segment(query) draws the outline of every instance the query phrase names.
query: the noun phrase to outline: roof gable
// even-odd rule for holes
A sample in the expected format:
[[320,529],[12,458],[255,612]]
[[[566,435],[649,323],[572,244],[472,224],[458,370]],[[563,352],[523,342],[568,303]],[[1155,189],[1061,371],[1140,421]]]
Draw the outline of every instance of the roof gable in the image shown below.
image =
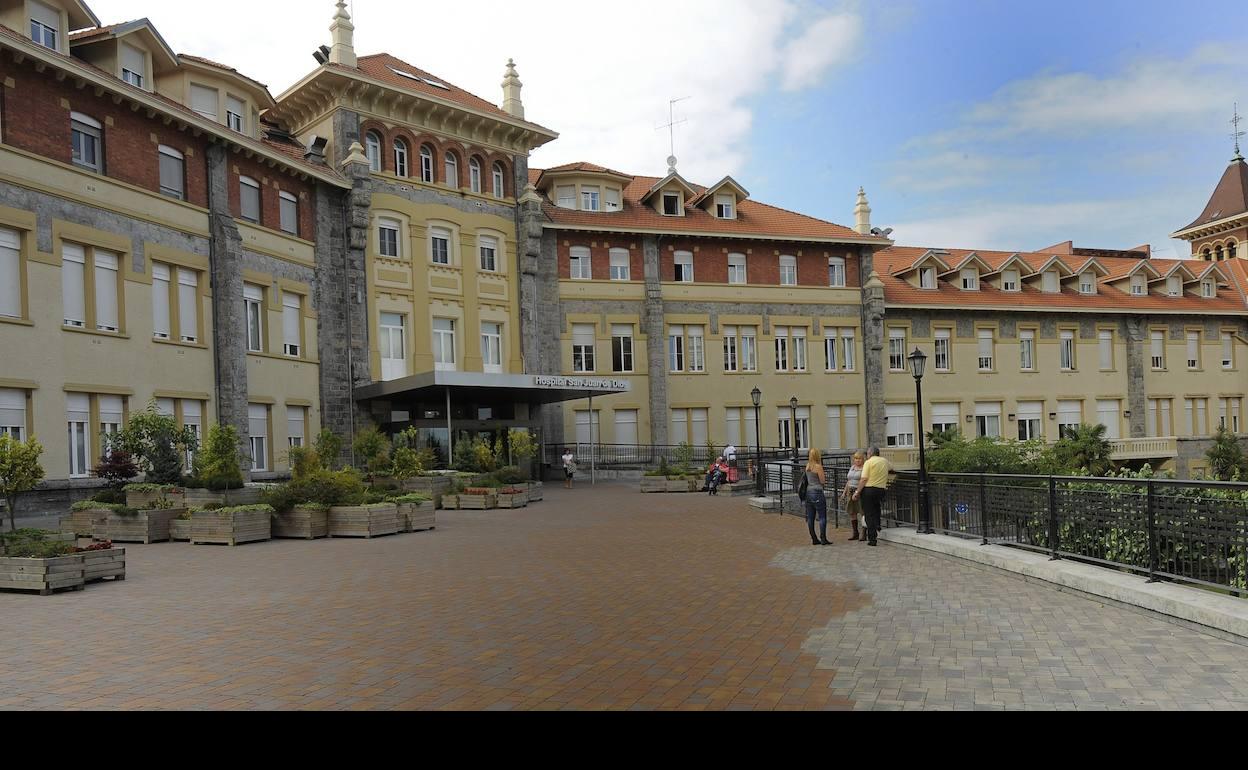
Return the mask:
[[76,32],[70,36],[71,47],[89,45],[106,40],[123,38],[132,35],[140,35],[145,39],[155,59],[163,59],[163,64],[170,69],[179,65],[178,56],[159,33],[147,17],[137,20]]
[[655,194],[675,183],[679,187],[685,192],[687,204],[694,197],[698,195],[698,191],[677,173],[673,171],[653,185],[640,199],[641,203],[646,204]]
[[707,189],[695,198],[691,203],[693,205],[700,205],[704,202],[711,201],[718,192],[726,187],[731,188],[736,195],[738,201],[747,199],[751,196],[748,191],[729,175]]
[[980,274],[986,274],[991,273],[993,269],[991,265],[986,261],[976,252],[970,252],[961,260],[947,270],[943,275],[958,273],[962,270],[972,266],[978,266]]

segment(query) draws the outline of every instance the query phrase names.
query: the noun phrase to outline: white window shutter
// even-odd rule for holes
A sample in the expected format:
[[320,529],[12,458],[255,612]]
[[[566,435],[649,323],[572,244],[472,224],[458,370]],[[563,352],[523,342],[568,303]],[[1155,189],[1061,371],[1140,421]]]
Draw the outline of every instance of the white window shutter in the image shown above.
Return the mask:
[[62,276],[64,312],[64,321],[79,326],[85,325],[85,252],[81,246],[65,243],[62,248],[63,258]]
[[287,406],[287,432],[288,438],[296,438],[302,441],[305,437],[305,408],[301,407]]
[[178,269],[179,315],[180,335],[183,341],[198,341],[199,299],[197,288],[198,282],[198,276],[195,271]]
[[66,395],[67,409],[67,420],[70,422],[85,422],[89,420],[89,398],[88,394],[82,393],[69,393]]
[[146,56],[143,51],[127,44],[122,44],[122,67],[142,76],[146,77]]
[[121,396],[109,395],[100,395],[98,399],[100,418],[100,422],[104,424],[119,424],[123,422],[123,415],[124,411],[123,400]]
[[153,264],[152,300],[153,304],[153,335],[167,340],[171,335],[170,313],[170,267],[160,264]]
[[20,237],[16,231],[0,228],[0,316],[21,317]]
[[27,5],[32,19],[41,23],[59,32],[61,21],[60,15],[57,9],[36,0],[30,0]]
[[15,389],[0,389],[0,427],[17,427],[21,429],[21,433],[25,434],[26,418],[26,396],[24,391]]
[[594,326],[591,324],[578,324],[573,326],[573,341],[574,345],[583,346],[593,346],[595,341]]
[[218,94],[217,89],[191,84],[191,108],[196,112],[215,121],[218,117]]
[[101,329],[115,330],[119,328],[118,295],[118,258],[116,254],[96,250],[95,256],[94,289],[96,308],[96,326]]
[[268,429],[268,410],[266,406],[261,404],[249,404],[249,435],[252,437],[266,437]]
[[283,326],[284,342],[287,354],[293,355],[292,350],[297,351],[301,341],[300,328],[301,304],[299,295],[288,292],[283,292]]

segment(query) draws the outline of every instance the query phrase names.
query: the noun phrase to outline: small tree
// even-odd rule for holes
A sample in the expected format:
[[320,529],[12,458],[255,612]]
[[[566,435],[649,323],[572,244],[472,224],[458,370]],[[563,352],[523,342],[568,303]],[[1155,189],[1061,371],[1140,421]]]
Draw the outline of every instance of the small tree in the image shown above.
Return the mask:
[[239,448],[239,439],[237,431],[233,426],[218,424],[209,429],[203,449],[197,456],[198,474],[200,481],[208,489],[216,491],[242,488],[244,485]]
[[1096,476],[1103,476],[1112,469],[1112,446],[1105,436],[1107,428],[1103,425],[1094,425],[1083,424],[1066,430],[1061,438],[1051,449],[1049,465],[1054,466],[1052,472]]
[[945,445],[959,440],[961,437],[960,431],[956,427],[952,428],[948,428],[938,431],[927,432],[926,437],[932,449],[937,449]]
[[25,442],[19,442],[7,434],[0,434],[0,493],[5,499],[8,510],[10,531],[15,533],[15,510],[19,494],[33,489],[45,475],[39,461],[43,448],[36,439],[32,438]]
[[151,483],[169,485],[177,485],[182,482],[183,472],[183,455],[179,448],[177,436],[173,431],[161,427],[153,430],[149,436],[149,444],[146,457],[149,467],[146,479]]
[[327,470],[333,470],[339,463],[343,442],[341,437],[329,428],[323,428],[313,442],[313,447],[323,468]]
[[419,439],[419,431],[413,427],[394,436],[393,440],[392,459],[392,476],[401,481],[417,476],[425,470],[425,462],[426,456],[418,449]]
[[298,482],[309,477],[322,468],[321,461],[315,449],[304,447],[291,447],[288,452],[288,461],[292,475],[292,482]]
[[353,443],[353,450],[359,463],[368,475],[370,482],[374,481],[377,476],[389,473],[391,464],[389,452],[390,443],[386,436],[380,432],[376,426],[371,426],[357,434]]
[[1244,452],[1237,437],[1223,426],[1219,426],[1211,447],[1206,454],[1210,473],[1217,479],[1223,481],[1237,480],[1244,477],[1247,463]]
[[524,430],[512,429],[509,433],[508,437],[513,463],[518,466],[525,467],[537,455],[538,447],[531,432]]
[[[131,415],[124,428],[112,438],[111,446],[127,451],[140,470],[148,475],[148,480],[157,483],[176,483],[180,481],[182,464],[181,456],[198,449],[198,440],[193,427],[179,425],[173,416],[159,413],[156,401],[153,399],[146,410]],[[158,457],[162,469],[157,473],[153,466]],[[171,481],[160,481],[156,479],[157,474]],[[172,470],[176,460],[176,473]]]
[[138,468],[128,452],[116,447],[109,447],[103,457],[93,470],[95,476],[105,480],[111,489],[119,489],[139,474]]

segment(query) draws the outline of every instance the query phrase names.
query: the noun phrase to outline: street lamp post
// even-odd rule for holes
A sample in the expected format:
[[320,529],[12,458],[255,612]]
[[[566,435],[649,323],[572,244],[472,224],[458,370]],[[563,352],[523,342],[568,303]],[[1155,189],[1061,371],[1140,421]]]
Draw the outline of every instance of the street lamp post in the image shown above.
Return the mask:
[[922,351],[917,348],[908,358],[916,385],[917,428],[919,445],[919,474],[918,478],[921,520],[917,524],[917,531],[921,534],[934,534],[931,521],[929,486],[926,467],[925,442],[922,384],[927,357]]
[[755,415],[756,434],[755,457],[755,467],[756,483],[760,496],[765,493],[763,467],[761,453],[761,430],[759,416],[762,394],[761,390],[756,387],[752,390],[751,394]]
[[799,462],[797,434],[797,419],[798,399],[792,396],[789,403],[791,410],[790,440],[793,450],[793,459],[794,463]]

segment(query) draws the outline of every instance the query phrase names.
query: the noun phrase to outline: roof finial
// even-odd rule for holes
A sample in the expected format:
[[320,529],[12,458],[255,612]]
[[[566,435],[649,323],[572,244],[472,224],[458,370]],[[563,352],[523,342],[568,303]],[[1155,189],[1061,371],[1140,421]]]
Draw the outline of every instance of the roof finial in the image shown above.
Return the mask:
[[1244,119],[1238,114],[1237,103],[1234,104],[1234,116],[1232,121],[1233,129],[1232,137],[1234,142],[1235,155],[1232,162],[1244,160],[1240,150],[1239,139],[1245,136],[1245,132],[1239,130],[1239,125]]
[[865,192],[865,188],[860,187],[854,212],[855,216],[855,231],[862,235],[870,235],[872,230],[870,218],[872,212]]
[[349,67],[356,67],[358,63],[353,46],[353,34],[354,28],[345,0],[339,0],[336,4],[337,9],[330,27],[332,42],[329,60],[334,63]]
[[507,64],[502,85],[504,98],[502,108],[505,112],[512,116],[523,120],[525,116],[524,108],[521,97],[521,92],[523,85],[519,78],[513,59],[509,58]]

